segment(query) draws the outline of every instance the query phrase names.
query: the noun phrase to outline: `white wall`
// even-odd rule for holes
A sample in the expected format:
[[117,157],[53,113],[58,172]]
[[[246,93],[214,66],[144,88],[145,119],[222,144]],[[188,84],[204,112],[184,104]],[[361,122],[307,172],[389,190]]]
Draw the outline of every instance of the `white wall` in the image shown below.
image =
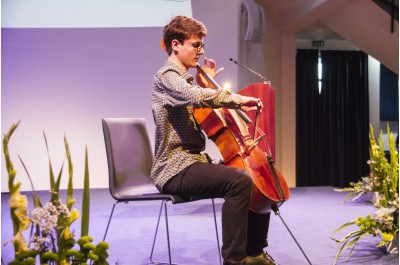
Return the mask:
[[380,106],[380,91],[379,93],[380,64],[374,57],[368,56],[368,67],[369,89],[369,103],[370,109],[369,116],[370,122],[374,128],[375,137],[379,136],[380,126],[380,112],[379,114]]
[[[42,131],[46,133],[54,169],[57,173],[65,159],[63,142],[64,132],[68,139],[74,164],[74,188],[83,188],[84,151],[87,144],[89,154],[90,188],[101,188],[108,187],[108,172],[101,123],[102,117],[143,117],[148,120],[149,132],[153,140],[154,128],[150,105],[150,96],[154,74],[164,63],[168,56],[158,46],[162,36],[162,27],[136,27],[134,28],[28,28],[2,28],[2,95],[1,130],[3,135],[12,124],[21,120],[20,125],[12,137],[9,146],[12,160],[17,171],[17,180],[22,182],[22,190],[30,190],[29,181],[16,155],[20,155],[27,167],[37,190],[49,190],[48,161]],[[206,55],[216,60],[219,66],[224,66],[225,70],[216,80],[221,83],[228,81],[236,88],[238,83],[237,66],[230,62],[228,58],[238,56],[238,18],[240,10],[240,0],[203,1],[195,0],[193,4],[193,16],[207,24],[209,33],[206,39]],[[1,191],[8,192],[7,175],[2,154],[2,173]],[[210,142],[209,153],[218,158],[219,153]],[[61,188],[66,188],[68,175],[65,167]],[[213,11],[209,12],[212,5]]]
[[34,2],[27,0],[1,0],[2,10],[2,28],[105,28],[116,27],[120,28],[135,27],[161,27],[174,15],[181,15],[192,16],[191,0],[174,1],[166,0],[121,0],[117,1],[109,0],[87,0],[83,1],[75,0],[35,0]]
[[[9,148],[18,174],[16,179],[23,182],[22,190],[30,190],[28,179],[17,158],[17,153],[21,156],[28,168],[36,189],[45,190],[49,188],[49,179],[46,150],[42,134],[42,130],[46,133],[53,165],[57,172],[60,168],[64,158],[63,138],[65,133],[69,141],[75,168],[75,188],[83,187],[83,169],[85,144],[88,146],[91,183],[91,188],[108,187],[107,167],[101,123],[102,117],[145,117],[149,122],[149,131],[152,136],[154,131],[150,106],[150,92],[152,87],[153,75],[168,57],[160,48],[161,28],[128,28],[124,29],[2,29],[2,133],[6,132],[12,123],[21,120],[21,124],[12,137]],[[2,177],[2,191],[7,191],[7,177]],[[6,176],[4,161],[2,158],[2,176]],[[66,188],[67,174],[65,175],[62,187]]]

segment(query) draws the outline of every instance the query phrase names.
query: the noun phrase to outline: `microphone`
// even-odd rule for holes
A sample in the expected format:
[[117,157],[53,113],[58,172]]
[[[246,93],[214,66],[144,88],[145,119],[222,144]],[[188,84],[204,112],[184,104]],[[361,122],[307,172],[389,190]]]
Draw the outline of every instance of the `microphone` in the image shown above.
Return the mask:
[[242,67],[254,74],[258,76],[265,84],[271,84],[271,82],[263,76],[255,71],[240,63],[236,61],[231,58],[229,60],[236,64],[237,64]]

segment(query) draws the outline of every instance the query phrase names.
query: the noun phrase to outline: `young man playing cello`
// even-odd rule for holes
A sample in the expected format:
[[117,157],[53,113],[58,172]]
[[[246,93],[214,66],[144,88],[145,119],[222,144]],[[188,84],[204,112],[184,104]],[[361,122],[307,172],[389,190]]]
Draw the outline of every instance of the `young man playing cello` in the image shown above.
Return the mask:
[[[203,37],[207,34],[206,27],[200,22],[194,19],[182,16],[176,16],[165,26],[163,34],[163,43],[169,57],[165,64],[155,75],[151,101],[153,116],[156,125],[155,140],[155,158],[151,176],[158,189],[163,192],[175,194],[187,197],[206,198],[225,198],[222,208],[222,256],[224,260],[224,265],[265,265],[276,264],[270,256],[262,251],[266,244],[269,221],[269,214],[257,214],[250,211],[249,206],[253,184],[251,177],[247,171],[210,162],[207,155],[201,153],[205,148],[205,138],[193,114],[193,106],[204,108],[217,108],[240,109],[246,112],[256,110],[259,103],[259,99],[231,93],[225,90],[215,90],[207,88],[208,82],[197,74],[196,79],[198,85],[193,84],[194,78],[188,73],[188,69],[196,67],[197,63],[204,51]],[[215,77],[222,69],[216,70],[216,63],[212,60],[205,58],[203,68],[211,77]]]

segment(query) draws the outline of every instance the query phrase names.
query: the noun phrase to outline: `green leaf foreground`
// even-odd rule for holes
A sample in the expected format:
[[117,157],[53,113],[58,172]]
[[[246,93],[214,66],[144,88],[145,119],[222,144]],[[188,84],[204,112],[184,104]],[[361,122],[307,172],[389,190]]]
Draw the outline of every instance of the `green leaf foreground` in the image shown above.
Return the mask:
[[34,185],[31,177],[29,173],[25,164],[20,156],[18,155],[20,161],[29,179],[31,186],[32,195],[34,199],[34,208],[38,207],[42,207],[42,204],[40,198],[37,193],[34,187]]
[[66,135],[64,135],[64,143],[66,151],[66,155],[68,162],[68,171],[69,175],[67,193],[67,206],[69,210],[71,209],[75,201],[73,198],[73,165],[71,156],[69,146]]
[[88,235],[89,231],[89,223],[90,203],[90,197],[89,178],[88,157],[88,152],[86,146],[85,153],[85,163],[84,182],[84,186],[82,204],[82,215],[81,232],[81,236],[85,236]]
[[[19,189],[21,184],[20,182],[14,183],[15,177],[17,172],[15,170],[10,158],[8,144],[12,135],[20,123],[20,121],[11,126],[8,132],[4,135],[3,140],[3,150],[5,158],[7,172],[8,174],[8,185],[10,193],[10,197],[19,193]],[[13,232],[14,238],[20,231],[20,221],[18,217],[15,213],[17,209],[10,207],[11,218],[13,225]],[[14,247],[14,251],[16,255],[21,251],[20,246],[17,242],[13,242]]]
[[54,175],[54,173],[51,161],[49,149],[46,135],[43,131],[46,148],[48,156],[49,164],[50,184],[51,195],[51,199],[50,199],[53,204],[54,205],[58,206],[59,204],[59,191],[62,173],[63,171],[64,162],[62,165],[58,174],[57,179],[58,180],[55,180]]
[[[10,193],[10,205],[17,205],[14,207],[10,207],[14,234],[13,242],[15,255],[15,259],[9,263],[9,265],[20,264],[35,264],[35,257],[39,255],[41,264],[62,265],[60,264],[80,265],[84,264],[101,265],[108,265],[107,259],[109,246],[107,242],[102,241],[96,245],[92,244],[93,239],[88,234],[89,228],[90,197],[88,155],[87,145],[85,151],[84,187],[83,192],[81,219],[82,218],[81,236],[79,240],[74,239],[75,235],[71,231],[70,226],[79,216],[79,211],[71,208],[75,201],[73,198],[73,165],[70,150],[66,136],[64,135],[65,153],[68,164],[68,171],[69,175],[67,193],[67,202],[65,205],[61,202],[59,194],[61,180],[65,158],[56,179],[54,173],[52,164],[49,153],[49,149],[46,134],[43,132],[48,158],[49,177],[51,192],[50,205],[68,208],[69,215],[58,214],[57,224],[52,229],[53,232],[46,232],[37,224],[30,220],[27,214],[27,199],[25,195],[21,195],[19,191],[22,182],[15,183],[16,172],[11,161],[9,153],[8,144],[12,134],[18,126],[20,122],[13,124],[7,134],[4,135],[3,142],[3,149],[5,157],[7,169],[9,176],[8,182]],[[50,245],[44,245],[38,249],[29,249],[21,232],[31,227],[30,239],[32,236],[47,237],[50,241]],[[18,157],[27,175],[31,185],[34,208],[44,208],[39,210],[45,210],[36,191],[31,177],[25,164],[20,156]],[[78,250],[73,248],[75,245],[81,248]],[[33,247],[33,243],[28,245]]]
[[[397,236],[399,228],[399,210],[398,193],[399,171],[399,159],[394,136],[391,132],[387,123],[387,132],[389,145],[390,163],[386,157],[384,140],[382,130],[379,135],[378,144],[375,140],[373,128],[370,123],[369,140],[370,144],[369,149],[370,157],[368,161],[370,172],[368,176],[364,177],[356,183],[350,183],[351,188],[335,189],[338,192],[349,192],[344,202],[354,195],[357,194],[353,201],[369,191],[373,191],[378,198],[378,200],[374,202],[375,212],[364,217],[360,216],[354,221],[346,223],[331,233],[335,233],[347,227],[354,225],[358,225],[358,230],[349,233],[340,240],[330,237],[334,241],[339,244],[340,247],[333,263],[336,264],[340,256],[345,249],[351,248],[346,260],[347,262],[355,249],[356,243],[362,238],[370,235],[375,236],[379,236],[381,240],[377,247],[388,247]],[[398,249],[386,249],[391,253],[398,253]]]

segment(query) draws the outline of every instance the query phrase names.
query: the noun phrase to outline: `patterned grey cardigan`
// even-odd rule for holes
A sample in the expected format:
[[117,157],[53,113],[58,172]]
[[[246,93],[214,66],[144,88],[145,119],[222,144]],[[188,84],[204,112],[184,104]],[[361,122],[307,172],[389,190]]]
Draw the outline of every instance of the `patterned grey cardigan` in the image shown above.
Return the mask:
[[156,127],[155,136],[155,158],[151,173],[151,177],[160,192],[166,182],[185,168],[198,161],[208,163],[207,155],[200,153],[205,150],[205,137],[202,132],[200,127],[193,116],[193,106],[204,108],[239,108],[241,103],[241,96],[222,89],[218,90],[214,90],[209,88],[203,88],[192,84],[194,79],[192,75],[170,61],[166,61],[165,65],[157,72],[154,78],[154,84],[151,98],[152,112]]

